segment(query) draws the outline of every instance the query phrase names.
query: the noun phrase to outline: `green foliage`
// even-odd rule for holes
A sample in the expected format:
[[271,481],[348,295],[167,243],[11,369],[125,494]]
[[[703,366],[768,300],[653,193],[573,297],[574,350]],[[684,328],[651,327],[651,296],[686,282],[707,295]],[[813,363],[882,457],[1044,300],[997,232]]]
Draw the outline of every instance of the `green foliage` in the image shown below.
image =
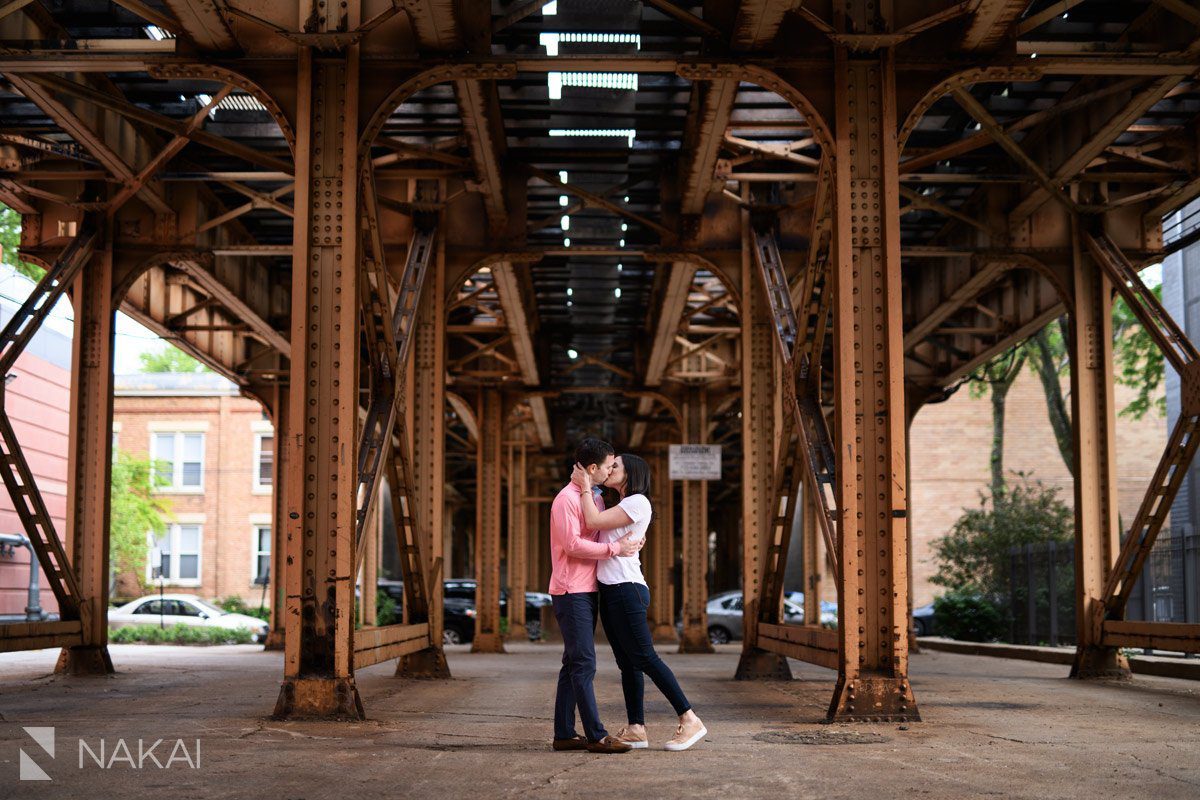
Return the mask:
[[998,598],[1008,591],[1010,577],[1010,550],[1028,544],[1042,544],[1052,541],[1065,543],[1073,539],[1073,515],[1071,510],[1058,496],[1058,490],[1031,479],[1025,474],[1016,472],[1018,480],[1001,494],[981,494],[979,508],[966,509],[948,535],[937,540],[933,544],[938,570],[932,581],[953,591]]
[[0,253],[2,262],[13,267],[22,274],[37,282],[45,274],[45,270],[40,266],[21,260],[19,256],[21,225],[21,214],[0,203]]
[[246,628],[227,628],[192,626],[179,623],[164,627],[152,624],[125,626],[109,632],[109,641],[113,643],[129,643],[199,645],[248,644],[253,642],[253,632]]
[[396,601],[383,590],[378,590],[376,598],[376,624],[381,626],[398,623],[402,620]]
[[156,352],[143,352],[138,355],[141,362],[140,371],[144,373],[207,373],[211,370],[196,359],[176,347],[168,345],[163,350]]
[[994,601],[975,593],[964,591],[952,591],[934,600],[935,629],[939,634],[956,640],[982,642],[995,641],[1003,635],[1007,626],[1004,613]]
[[270,622],[270,609],[259,606],[248,606],[241,597],[236,596],[230,596],[218,601],[218,606],[226,612],[247,615]]
[[164,485],[168,481],[164,469],[153,470],[151,461],[118,450],[113,463],[110,493],[111,508],[109,534],[111,567],[115,574],[134,574],[140,582],[144,582],[144,569],[148,553],[147,532],[159,534],[165,531],[171,508],[167,499],[153,493],[153,488]]
[[[1113,312],[1115,378],[1118,383],[1137,390],[1137,395],[1119,414],[1134,419],[1140,419],[1152,410],[1161,416],[1166,416],[1165,395],[1155,397],[1164,381],[1164,356],[1123,298],[1119,297],[1114,305]],[[1162,300],[1162,284],[1151,289],[1157,299]]]

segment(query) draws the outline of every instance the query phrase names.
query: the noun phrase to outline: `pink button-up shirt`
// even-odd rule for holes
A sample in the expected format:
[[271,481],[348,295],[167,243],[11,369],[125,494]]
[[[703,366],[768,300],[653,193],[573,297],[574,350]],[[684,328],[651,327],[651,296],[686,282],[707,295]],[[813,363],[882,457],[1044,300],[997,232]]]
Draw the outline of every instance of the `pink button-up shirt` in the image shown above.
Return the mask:
[[[615,556],[621,551],[619,542],[601,543],[596,541],[597,532],[586,529],[582,512],[580,489],[572,483],[562,489],[553,502],[551,510],[551,542],[552,574],[549,587],[549,594],[556,595],[597,591],[596,571],[597,561]],[[603,502],[597,497],[597,508],[603,511]]]

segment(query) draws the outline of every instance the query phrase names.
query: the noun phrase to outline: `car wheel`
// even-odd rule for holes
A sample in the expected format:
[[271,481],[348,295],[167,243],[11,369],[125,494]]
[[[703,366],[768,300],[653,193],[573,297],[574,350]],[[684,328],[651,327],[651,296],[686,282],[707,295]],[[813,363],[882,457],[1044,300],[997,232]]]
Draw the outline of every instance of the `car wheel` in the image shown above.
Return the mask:
[[921,637],[928,635],[928,626],[925,620],[918,618],[914,618],[914,631],[916,636]]
[[708,630],[709,639],[712,644],[728,644],[731,640],[731,634],[726,628],[719,626],[711,626]]
[[445,627],[443,633],[443,645],[457,645],[463,643],[463,636],[457,629],[450,627]]

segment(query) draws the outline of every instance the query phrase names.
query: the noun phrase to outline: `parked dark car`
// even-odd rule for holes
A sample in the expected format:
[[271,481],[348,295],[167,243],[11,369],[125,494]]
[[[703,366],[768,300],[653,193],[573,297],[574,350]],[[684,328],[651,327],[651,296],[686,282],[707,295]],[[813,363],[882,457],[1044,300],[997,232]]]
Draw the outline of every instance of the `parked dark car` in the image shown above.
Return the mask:
[[913,609],[913,624],[915,635],[919,637],[933,635],[935,631],[934,616],[934,605],[931,603],[924,606]]
[[[474,636],[476,611],[475,604],[477,585],[476,579],[447,579],[443,582],[444,602],[444,612],[443,639],[445,644],[460,644],[472,642]],[[526,632],[531,641],[541,638],[541,608],[552,603],[549,593],[526,592]],[[397,603],[397,611],[401,610],[404,598],[403,581],[380,579],[376,585]],[[507,618],[508,589],[501,589],[500,610],[502,618]]]

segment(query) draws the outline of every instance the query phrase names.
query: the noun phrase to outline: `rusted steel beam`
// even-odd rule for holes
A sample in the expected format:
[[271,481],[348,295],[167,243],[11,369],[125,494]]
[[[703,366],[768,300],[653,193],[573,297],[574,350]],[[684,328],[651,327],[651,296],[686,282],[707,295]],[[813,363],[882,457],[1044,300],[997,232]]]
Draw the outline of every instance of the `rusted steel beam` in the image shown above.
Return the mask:
[[358,271],[354,268],[358,238],[341,232],[358,230],[358,133],[356,129],[359,73],[358,51],[351,47],[343,57],[317,60],[309,50],[300,51],[297,73],[298,111],[296,213],[293,241],[292,344],[306,356],[292,361],[290,405],[295,421],[286,490],[295,510],[288,519],[284,677],[275,711],[275,717],[364,717],[354,677],[354,554],[358,378]]
[[[25,76],[9,75],[9,81],[18,91],[42,110],[115,177],[124,183],[131,183],[137,180],[134,170],[123,156],[109,146],[104,137],[70,107],[45,90],[39,83],[44,76]],[[140,196],[156,213],[172,215],[173,209],[156,187],[143,187]]]
[[680,211],[686,215],[698,215],[703,212],[706,199],[714,189],[716,164],[737,97],[739,82],[732,78],[722,78],[717,80],[693,83],[693,93],[698,95],[699,112],[693,115],[684,137],[680,179],[682,194]]
[[177,33],[182,31],[200,50],[218,52],[232,52],[237,50],[238,43],[222,11],[221,5],[214,2],[194,2],[190,0],[163,0],[166,6],[178,21],[176,25],[163,27]]
[[[683,626],[679,649],[680,653],[712,653],[713,648],[708,636],[706,607],[708,595],[708,485],[706,481],[685,480],[681,482],[682,580],[681,617]],[[684,428],[683,432],[684,444],[699,444],[708,442],[708,400],[705,387],[692,387],[687,390],[683,404]]]
[[832,719],[920,719],[908,679],[907,602],[907,495],[905,460],[901,278],[895,68],[890,51],[855,59],[839,48],[835,83],[834,228],[834,438],[843,468],[838,470],[835,495],[839,518],[839,677],[828,715]]
[[[505,653],[503,638],[500,633],[500,564],[501,542],[501,477],[503,454],[502,444],[504,412],[504,398],[496,388],[486,387],[480,390],[478,408],[479,432],[476,450],[476,460],[478,480],[476,491],[475,572],[477,582],[475,631],[471,652]],[[510,604],[520,600],[510,597]]]

